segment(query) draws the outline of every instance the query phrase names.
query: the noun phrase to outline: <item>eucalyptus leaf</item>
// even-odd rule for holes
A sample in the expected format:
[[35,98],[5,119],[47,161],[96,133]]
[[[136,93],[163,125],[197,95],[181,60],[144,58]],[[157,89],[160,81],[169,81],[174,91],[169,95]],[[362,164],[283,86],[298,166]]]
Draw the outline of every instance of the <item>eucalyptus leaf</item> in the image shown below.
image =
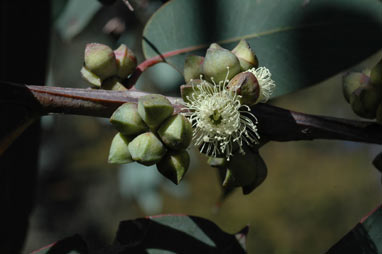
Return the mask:
[[[176,50],[193,54],[204,55],[206,49],[210,43],[215,42],[226,48],[231,49],[243,38],[247,40],[258,57],[261,66],[269,68],[277,85],[273,98],[320,82],[358,63],[381,48],[382,42],[381,32],[382,28],[382,3],[377,0],[322,0],[318,1],[286,0],[210,0],[206,1],[198,0],[173,0],[161,7],[147,23],[144,32],[143,50],[146,58],[150,58],[157,55],[152,45],[162,54]],[[187,54],[167,58],[167,62],[175,66],[181,71]]]

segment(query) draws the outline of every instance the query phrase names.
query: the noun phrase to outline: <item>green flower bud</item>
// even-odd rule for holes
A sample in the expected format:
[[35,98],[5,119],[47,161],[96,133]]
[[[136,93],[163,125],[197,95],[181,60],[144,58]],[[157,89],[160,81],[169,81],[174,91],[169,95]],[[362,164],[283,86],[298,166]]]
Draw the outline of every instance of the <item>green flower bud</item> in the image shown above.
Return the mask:
[[190,145],[192,138],[192,128],[191,124],[187,118],[180,114],[176,115],[172,116],[166,120],[161,125],[158,131],[158,133],[163,143],[168,147],[175,150],[186,149]]
[[382,58],[371,70],[370,77],[371,83],[376,86],[379,87],[380,90],[382,90]]
[[167,150],[160,140],[151,132],[147,132],[142,134],[141,134],[133,139],[128,145],[128,149],[132,157],[132,159],[144,165],[149,166],[159,162],[163,157],[166,154]]
[[240,63],[241,69],[243,71],[253,68],[253,67],[258,68],[259,64],[257,57],[251,49],[249,45],[246,40],[242,39],[232,51],[238,58]]
[[182,150],[180,151],[175,151],[167,153],[160,162],[157,163],[157,168],[160,173],[167,178],[176,184],[179,184],[183,177],[187,171],[190,163],[190,157],[186,150]]
[[181,93],[181,96],[184,101],[184,102],[188,103],[192,102],[186,97],[192,98],[192,96],[198,96],[198,95],[200,92],[200,90],[194,88],[197,86],[200,84],[201,84],[212,87],[213,85],[210,83],[204,80],[197,79],[193,79],[185,85],[181,85],[180,89]]
[[126,164],[132,162],[133,162],[133,160],[130,153],[128,149],[128,144],[129,144],[131,140],[132,139],[120,133],[117,133],[113,138],[109,153],[108,162],[114,164]]
[[137,105],[133,103],[124,103],[118,108],[114,112],[110,119],[110,121],[117,130],[126,135],[136,135],[144,132],[148,130],[148,128],[140,116],[137,109]]
[[366,74],[358,72],[349,72],[343,76],[343,93],[346,100],[346,101],[350,103],[350,97],[353,92],[360,87],[367,84],[369,82],[369,78]]
[[212,45],[211,43],[208,49],[224,49],[224,48],[220,46],[220,45],[216,43],[212,43]]
[[240,102],[243,104],[249,105],[249,106],[254,104],[258,101],[260,93],[260,87],[257,79],[253,73],[249,72],[241,72],[232,78],[227,86],[228,88],[236,91],[238,95],[241,95]]
[[117,67],[116,60],[114,53],[111,48],[106,45],[101,44],[97,43],[91,43],[86,45],[85,54],[85,61],[84,65],[88,70],[98,76],[101,80],[105,80],[105,79],[110,77],[116,75],[117,71]]
[[83,79],[93,86],[96,87],[100,88],[102,83],[102,81],[98,76],[91,72],[85,67],[83,66],[81,69],[81,74]]
[[350,103],[354,112],[358,115],[365,118],[373,119],[377,116],[376,115],[377,108],[381,100],[381,95],[376,87],[373,86],[369,84],[368,85],[362,86],[357,89],[351,94],[350,99]]
[[121,44],[118,49],[117,48],[114,52],[116,58],[117,68],[117,74],[120,78],[124,79],[128,77],[129,75],[133,73],[137,66],[137,60],[133,52],[126,45],[122,44]]
[[[208,48],[203,64],[203,73],[208,81],[212,81],[212,80],[216,83],[218,83],[225,80],[225,78],[230,79],[238,73],[239,73],[241,69],[239,60],[233,53],[226,49],[222,49]],[[228,71],[228,77],[226,76]]]
[[192,79],[199,79],[202,74],[202,66],[204,59],[204,57],[195,55],[190,55],[186,57],[186,58],[184,66],[184,76],[185,80],[187,83]]
[[102,84],[101,88],[105,90],[123,91],[127,91],[128,90],[123,84],[120,78],[116,77],[110,77],[102,82]]
[[148,95],[143,96],[138,99],[138,112],[143,120],[151,129],[156,130],[159,125],[166,119],[172,115],[174,108],[166,97],[162,95],[156,94]]
[[376,118],[377,123],[382,124],[382,100],[377,109]]

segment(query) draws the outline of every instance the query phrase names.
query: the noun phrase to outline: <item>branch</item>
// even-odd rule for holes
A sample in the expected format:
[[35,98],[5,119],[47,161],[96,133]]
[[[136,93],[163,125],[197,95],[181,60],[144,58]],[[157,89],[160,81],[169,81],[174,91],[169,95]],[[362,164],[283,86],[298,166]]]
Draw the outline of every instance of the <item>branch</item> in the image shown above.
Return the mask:
[[[350,120],[338,118],[312,115],[295,112],[280,108],[267,104],[258,104],[251,109],[259,121],[258,127],[260,135],[266,139],[276,141],[288,141],[322,139],[332,139],[362,142],[378,144],[382,144],[382,126],[374,122]],[[126,102],[131,102],[136,103],[139,97],[148,93],[134,90],[130,90],[125,92],[100,90],[34,86],[14,84],[3,82],[0,85],[1,89],[0,94],[0,104],[14,104],[23,105],[27,108],[38,112],[42,115],[53,113],[83,115],[99,117],[110,117],[117,107]],[[181,99],[173,97],[167,97],[175,107],[175,112],[179,112],[182,110]]]

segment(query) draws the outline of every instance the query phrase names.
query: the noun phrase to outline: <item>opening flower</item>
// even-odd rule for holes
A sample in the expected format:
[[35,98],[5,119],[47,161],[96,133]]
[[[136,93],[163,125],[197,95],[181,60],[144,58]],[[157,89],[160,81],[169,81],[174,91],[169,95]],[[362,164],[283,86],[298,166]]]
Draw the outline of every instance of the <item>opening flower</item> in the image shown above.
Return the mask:
[[[228,69],[226,79],[217,84],[213,81],[213,85],[201,78],[201,82],[193,87],[193,93],[187,97],[187,102],[184,103],[188,110],[185,114],[190,119],[193,129],[193,141],[194,145],[198,146],[201,152],[213,157],[226,157],[227,161],[233,154],[233,150],[237,148],[239,152],[244,153],[243,144],[250,145],[257,144],[260,137],[257,131],[257,118],[252,114],[248,105],[241,104],[240,100],[241,96],[233,89],[227,88],[228,80]],[[258,79],[261,90],[261,97],[258,101],[264,102],[269,98],[275,86],[268,69],[261,67],[261,68],[250,70]]]

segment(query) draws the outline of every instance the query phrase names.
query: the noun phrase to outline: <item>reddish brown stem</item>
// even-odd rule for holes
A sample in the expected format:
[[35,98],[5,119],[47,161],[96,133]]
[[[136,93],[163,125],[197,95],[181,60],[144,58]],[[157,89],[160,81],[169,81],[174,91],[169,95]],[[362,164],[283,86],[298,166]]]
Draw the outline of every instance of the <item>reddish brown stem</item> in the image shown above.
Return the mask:
[[[309,140],[318,139],[333,139],[382,144],[382,126],[375,123],[375,122],[351,120],[331,117],[310,115],[287,110],[266,104],[258,104],[251,109],[259,121],[258,127],[260,135],[265,139],[277,141]],[[0,103],[14,104],[23,105],[28,108],[38,111],[42,114],[57,113],[83,115],[102,117],[109,117],[117,107],[126,102],[132,102],[136,103],[138,98],[148,93],[137,91],[128,91],[124,92],[100,90],[51,87],[30,86],[7,83],[1,83]],[[174,106],[176,112],[180,112],[182,107],[180,98],[168,97],[171,102]]]

